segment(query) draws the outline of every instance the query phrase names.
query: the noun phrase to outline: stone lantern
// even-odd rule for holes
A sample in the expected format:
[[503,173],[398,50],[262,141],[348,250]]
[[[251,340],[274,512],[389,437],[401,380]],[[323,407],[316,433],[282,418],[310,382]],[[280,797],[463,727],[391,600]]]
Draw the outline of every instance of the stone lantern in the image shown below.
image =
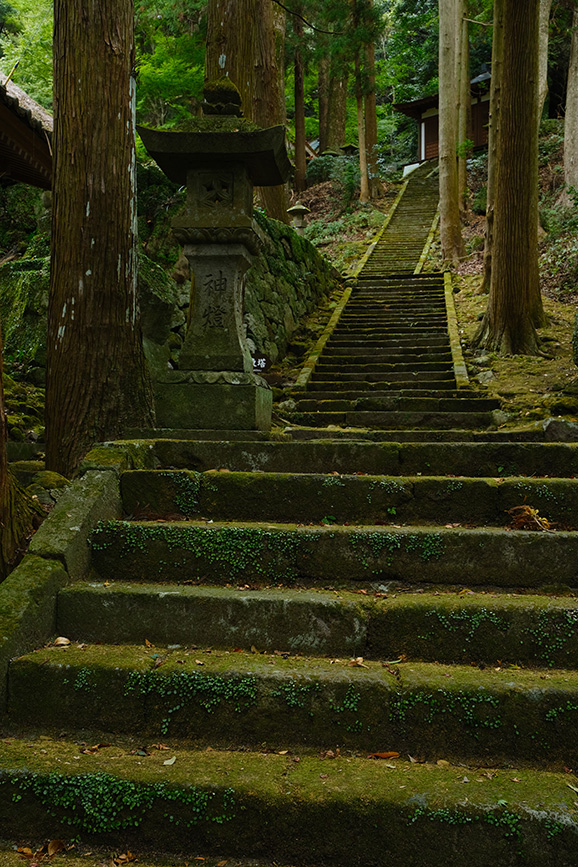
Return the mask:
[[240,98],[236,87],[226,78],[205,86],[204,117],[199,119],[189,132],[171,132],[137,128],[149,154],[171,180],[187,187],[186,207],[172,222],[173,232],[190,264],[193,278],[187,333],[179,360],[179,370],[169,370],[155,385],[155,406],[158,427],[200,429],[269,430],[271,422],[272,395],[268,384],[254,372],[243,321],[243,296],[244,276],[260,246],[260,229],[253,219],[253,187],[285,183],[291,167],[285,147],[285,130],[283,126],[262,129],[240,117]]
[[306,215],[310,213],[310,209],[298,201],[297,203],[288,209],[287,212],[291,218],[291,223],[297,234],[304,236],[304,229],[307,224]]

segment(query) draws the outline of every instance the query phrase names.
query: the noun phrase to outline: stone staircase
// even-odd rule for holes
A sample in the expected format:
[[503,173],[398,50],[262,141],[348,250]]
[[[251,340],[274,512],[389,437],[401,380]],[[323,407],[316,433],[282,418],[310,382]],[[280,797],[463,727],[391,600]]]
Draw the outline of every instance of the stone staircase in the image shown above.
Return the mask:
[[[398,304],[410,317],[430,319],[422,347],[392,336],[387,364],[402,364],[407,352],[422,378],[392,394],[382,372],[350,371],[351,380],[319,366],[298,410],[314,424],[277,433],[171,432],[102,445],[85,458],[86,490],[109,486],[108,504],[76,512],[71,488],[31,544],[31,562],[49,567],[42,589],[29,571],[0,587],[0,618],[20,610],[45,612],[52,640],[43,647],[29,626],[23,641],[30,649],[9,665],[7,706],[0,743],[0,838],[25,845],[48,838],[139,854],[177,855],[187,863],[242,858],[242,864],[328,865],[454,867],[574,867],[578,862],[578,603],[574,594],[578,584],[578,444],[510,441],[474,428],[493,409],[457,387],[442,328],[432,327],[439,299],[438,277],[405,277],[424,294],[410,314],[407,298]],[[383,331],[377,349],[345,342],[370,308],[400,280],[370,277],[352,300],[354,322],[335,333],[325,358],[349,357],[355,367],[382,363]],[[364,425],[372,412],[375,429],[327,430],[340,413]],[[85,547],[82,532],[100,518]]]
[[[293,393],[294,408],[284,414],[293,425],[322,428],[328,425],[352,428],[373,428],[385,431],[427,428],[431,432],[454,431],[454,438],[461,439],[463,430],[496,427],[493,412],[499,408],[499,401],[490,399],[469,388],[456,332],[452,345],[447,313],[454,315],[450,276],[439,273],[422,274],[423,254],[435,219],[438,199],[437,180],[429,163],[425,163],[411,174],[389,220],[360,268],[328,333],[323,335]],[[463,372],[459,382],[456,378],[456,365]]]

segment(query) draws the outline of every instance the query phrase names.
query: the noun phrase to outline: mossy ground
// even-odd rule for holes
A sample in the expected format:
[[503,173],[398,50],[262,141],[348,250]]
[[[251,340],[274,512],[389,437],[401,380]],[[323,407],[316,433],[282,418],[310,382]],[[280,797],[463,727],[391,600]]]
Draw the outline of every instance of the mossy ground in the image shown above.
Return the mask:
[[471,380],[474,384],[478,376],[490,371],[492,376],[481,388],[487,395],[501,398],[503,409],[510,417],[505,426],[519,426],[521,422],[532,422],[552,416],[563,416],[573,421],[578,421],[578,370],[573,362],[571,342],[576,306],[544,298],[544,307],[550,323],[539,332],[545,356],[502,356],[473,348],[472,341],[479,325],[479,319],[486,309],[488,296],[479,293],[480,276],[463,276],[455,279],[455,285],[460,291],[454,295],[462,344],[465,350],[465,358]]

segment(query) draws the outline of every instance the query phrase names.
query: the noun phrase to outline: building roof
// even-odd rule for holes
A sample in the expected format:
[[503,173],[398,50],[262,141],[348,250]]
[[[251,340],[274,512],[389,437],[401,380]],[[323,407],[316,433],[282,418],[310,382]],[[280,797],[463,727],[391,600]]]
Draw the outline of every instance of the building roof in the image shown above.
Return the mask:
[[16,85],[0,76],[0,183],[11,182],[24,182],[46,189],[51,188],[52,162],[52,150],[51,143],[53,127],[53,119],[51,115]]
[[[421,119],[423,113],[429,109],[435,108],[439,108],[439,93],[420,99],[408,102],[394,104],[393,108],[408,116],[417,120]],[[486,71],[470,81],[470,87],[472,96],[479,96],[488,92],[491,75]]]

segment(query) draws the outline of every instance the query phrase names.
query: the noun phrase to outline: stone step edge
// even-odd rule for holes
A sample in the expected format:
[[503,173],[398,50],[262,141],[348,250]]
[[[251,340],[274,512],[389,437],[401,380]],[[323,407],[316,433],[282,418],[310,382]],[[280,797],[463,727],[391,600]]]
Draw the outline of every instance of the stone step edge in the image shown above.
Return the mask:
[[528,517],[528,529],[550,529],[547,522],[557,522],[567,527],[575,526],[578,509],[578,479],[540,479],[518,476],[502,477],[415,474],[392,477],[370,474],[222,471],[215,469],[199,472],[197,470],[126,470],[121,476],[121,496],[125,514],[144,519],[173,517],[222,520],[326,522],[337,524],[414,523],[419,520],[430,525],[457,521],[461,524],[500,526],[512,524],[514,515],[509,510],[526,505],[537,512],[534,518]]
[[93,569],[105,580],[181,581],[186,579],[207,583],[228,583],[238,580],[289,585],[333,581],[339,576],[352,581],[394,581],[448,585],[457,574],[463,586],[482,587],[539,588],[553,585],[572,587],[577,586],[578,533],[563,531],[547,533],[503,529],[405,526],[300,526],[296,524],[233,522],[148,522],[108,521],[100,524],[91,536]]
[[56,731],[64,718],[69,729],[139,735],[143,740],[180,737],[190,744],[228,747],[239,742],[253,747],[321,749],[329,742],[350,750],[381,749],[384,743],[400,753],[410,752],[432,762],[442,756],[457,761],[529,762],[538,767],[574,766],[578,757],[575,729],[578,706],[578,672],[565,670],[542,672],[520,669],[431,664],[410,661],[397,664],[355,660],[317,658],[182,647],[170,650],[140,646],[87,645],[43,648],[13,661],[9,674],[9,723]]
[[392,661],[401,658],[434,662],[468,664],[472,663],[578,668],[578,600],[573,597],[501,593],[478,593],[460,590],[437,592],[386,590],[295,590],[284,588],[261,590],[216,586],[148,585],[114,582],[79,582],[61,590],[58,597],[56,631],[74,641],[136,644],[185,645],[279,652],[358,657]]
[[[77,744],[47,740],[42,743],[14,740],[0,752],[0,799],[2,818],[0,829],[3,839],[27,839],[33,819],[35,833],[50,839],[77,836],[90,845],[101,842],[140,852],[193,853],[202,850],[227,856],[262,857],[308,865],[339,862],[346,839],[352,865],[383,863],[384,856],[393,863],[423,863],[424,851],[433,867],[451,862],[456,867],[485,867],[517,859],[520,852],[547,867],[574,867],[577,826],[572,776],[512,768],[504,770],[421,764],[395,758],[385,760],[337,756],[334,760],[316,757],[245,752],[154,750],[150,756],[127,755],[128,750],[112,746],[87,756],[81,753]],[[166,767],[167,755],[174,763]]]

